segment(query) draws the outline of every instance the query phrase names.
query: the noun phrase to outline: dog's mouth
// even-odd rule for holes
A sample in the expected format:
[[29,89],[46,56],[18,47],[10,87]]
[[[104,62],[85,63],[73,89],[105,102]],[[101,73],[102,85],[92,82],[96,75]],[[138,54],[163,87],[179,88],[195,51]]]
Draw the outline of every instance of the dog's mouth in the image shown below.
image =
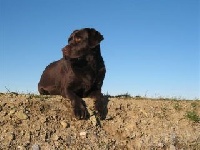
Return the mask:
[[73,50],[70,48],[73,46],[68,45],[66,46],[62,49],[63,55],[64,58],[67,59],[77,59],[77,60],[85,58],[86,55],[89,54],[89,50],[87,49]]
[[[80,57],[74,58],[65,57],[65,59],[70,61],[71,62],[78,63],[78,62],[82,63],[82,65],[85,64],[86,60],[86,55]],[[84,62],[85,63],[83,63],[83,62]]]
[[71,52],[68,50],[64,49],[62,50],[63,52],[63,57],[70,59],[81,59],[86,56],[86,54],[82,52]]

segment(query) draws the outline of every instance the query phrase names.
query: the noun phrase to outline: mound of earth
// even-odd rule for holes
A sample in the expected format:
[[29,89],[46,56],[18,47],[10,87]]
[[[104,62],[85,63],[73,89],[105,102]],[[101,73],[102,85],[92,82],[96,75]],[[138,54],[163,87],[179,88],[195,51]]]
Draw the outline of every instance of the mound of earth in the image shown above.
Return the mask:
[[200,149],[200,101],[182,100],[173,100],[138,98],[123,97],[113,98],[104,97],[107,99],[107,108],[108,112],[105,120],[99,120],[93,109],[93,99],[85,99],[89,111],[91,116],[89,120],[76,120],[73,114],[70,101],[58,96],[54,96],[26,95],[14,93],[0,93],[0,150],[12,149],[23,150],[64,150],[68,149],[77,150],[106,150],[145,149],[152,149],[156,150],[163,149],[169,150],[184,149]]

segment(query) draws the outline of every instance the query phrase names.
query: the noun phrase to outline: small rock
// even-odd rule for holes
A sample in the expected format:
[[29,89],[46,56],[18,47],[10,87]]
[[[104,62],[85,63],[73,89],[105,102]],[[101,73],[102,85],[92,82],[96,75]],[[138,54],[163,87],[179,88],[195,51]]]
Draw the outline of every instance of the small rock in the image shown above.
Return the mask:
[[32,150],[40,150],[40,149],[39,145],[35,144],[32,146]]
[[42,123],[46,122],[47,118],[46,120],[46,117],[42,116],[40,118],[40,122]]
[[163,148],[164,147],[164,143],[158,143],[158,147]]
[[8,135],[7,138],[10,143],[15,137],[15,134],[13,133],[12,133]]
[[31,132],[29,132],[27,131],[24,136],[24,137],[27,141],[28,144],[31,140]]
[[5,102],[4,102],[1,104],[2,108],[8,104]]
[[1,116],[5,116],[9,114],[5,111],[4,111],[0,113],[3,115]]
[[15,123],[17,124],[21,124],[23,122],[19,119],[16,119]]
[[16,106],[13,104],[8,104],[8,108],[14,109],[13,108]]
[[83,138],[86,138],[87,134],[87,132],[83,131],[84,132],[80,132],[80,136]]
[[135,139],[136,137],[136,133],[132,132],[131,131],[128,137],[130,139]]
[[27,149],[23,146],[18,146],[17,149],[20,150],[25,150]]
[[176,150],[176,147],[175,146],[171,144],[169,150]]
[[53,142],[54,141],[57,141],[59,138],[60,137],[56,134],[55,133],[52,137]]
[[28,119],[28,117],[22,110],[20,111],[15,113],[15,114],[19,119],[24,120]]
[[9,113],[9,115],[13,114],[17,111],[15,109],[11,109]]
[[65,122],[66,121],[60,121],[61,124],[63,128],[69,128],[70,126],[70,124]]
[[37,131],[40,131],[41,127],[40,124],[33,124],[32,128]]

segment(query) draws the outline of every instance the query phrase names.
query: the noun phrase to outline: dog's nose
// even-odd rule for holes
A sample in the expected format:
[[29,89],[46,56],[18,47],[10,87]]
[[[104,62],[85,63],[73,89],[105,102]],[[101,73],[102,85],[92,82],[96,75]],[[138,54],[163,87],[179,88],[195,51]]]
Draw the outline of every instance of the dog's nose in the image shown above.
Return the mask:
[[63,55],[63,56],[67,56],[70,55],[70,51],[71,47],[72,46],[68,45],[66,46],[62,49]]

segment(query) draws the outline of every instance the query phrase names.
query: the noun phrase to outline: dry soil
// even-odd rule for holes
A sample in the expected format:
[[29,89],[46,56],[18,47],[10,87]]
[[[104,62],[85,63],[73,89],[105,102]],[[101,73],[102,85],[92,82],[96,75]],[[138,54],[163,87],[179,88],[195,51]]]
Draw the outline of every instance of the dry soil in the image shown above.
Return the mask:
[[74,118],[70,101],[58,96],[43,96],[28,94],[28,95],[13,93],[0,93],[0,150],[27,150],[72,150],[124,150],[128,149],[145,150],[176,150],[180,149],[185,150],[200,150],[200,101],[182,100],[157,99],[122,97],[115,98],[105,97],[105,101],[107,101],[107,108],[108,112],[105,120],[99,120],[93,109],[93,99],[85,99],[89,111],[91,115],[89,120],[78,120]]

